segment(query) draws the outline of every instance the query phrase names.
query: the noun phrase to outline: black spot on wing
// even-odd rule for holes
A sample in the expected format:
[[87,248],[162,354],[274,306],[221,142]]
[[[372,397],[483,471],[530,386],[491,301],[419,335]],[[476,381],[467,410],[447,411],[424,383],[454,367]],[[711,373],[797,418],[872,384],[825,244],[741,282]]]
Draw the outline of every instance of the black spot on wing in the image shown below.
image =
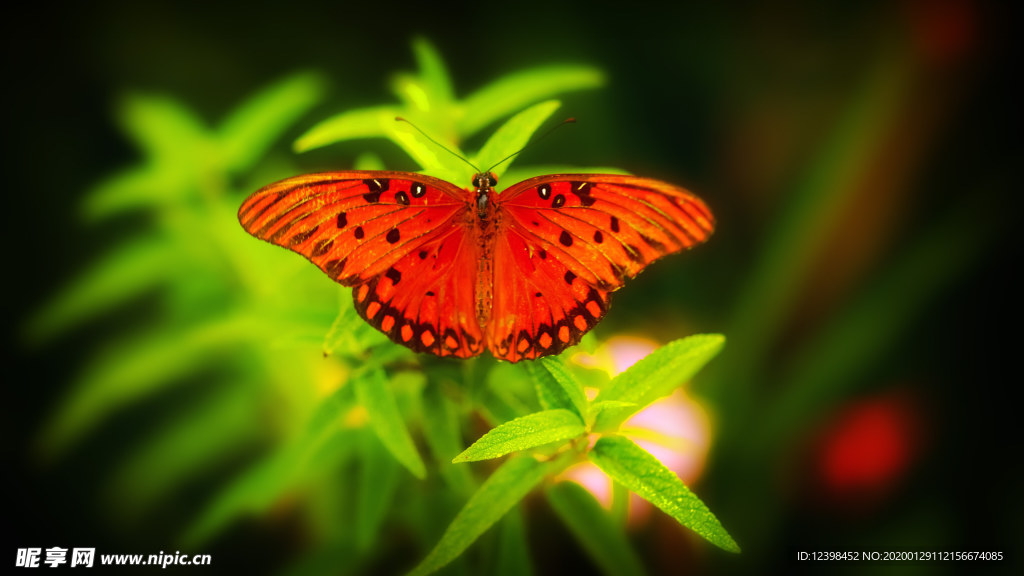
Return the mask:
[[664,252],[667,250],[665,244],[657,240],[642,234],[640,234],[641,239],[649,246],[660,252]]
[[332,278],[337,279],[344,269],[347,259],[347,258],[343,259],[333,259],[324,264],[324,268],[327,274]]
[[363,184],[367,186],[369,192],[363,195],[363,197],[367,202],[374,203],[378,202],[382,192],[387,191],[390,185],[390,181],[387,179],[363,179]]
[[315,226],[308,230],[303,231],[296,234],[291,238],[290,243],[292,246],[296,246],[304,242],[311,236],[316,232],[319,226]]
[[329,238],[326,238],[319,241],[315,244],[311,254],[313,257],[317,257],[322,256],[328,252],[332,248],[333,244],[333,239]]
[[393,285],[398,285],[402,279],[402,275],[398,270],[392,267],[385,272],[385,276],[391,280]]
[[572,181],[570,184],[570,191],[580,199],[582,206],[588,207],[594,204],[596,200],[591,194],[592,182],[580,181]]

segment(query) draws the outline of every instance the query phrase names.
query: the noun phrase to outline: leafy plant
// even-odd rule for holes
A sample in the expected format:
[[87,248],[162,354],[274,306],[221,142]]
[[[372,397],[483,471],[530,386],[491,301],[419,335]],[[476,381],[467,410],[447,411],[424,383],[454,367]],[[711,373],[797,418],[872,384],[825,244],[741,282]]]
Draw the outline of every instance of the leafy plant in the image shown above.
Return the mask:
[[[466,558],[462,553],[500,520],[500,538],[480,544],[498,549],[494,556],[525,571],[526,543],[517,504],[542,483],[549,503],[597,564],[608,574],[637,573],[642,569],[620,523],[577,486],[556,478],[569,464],[589,459],[611,477],[719,547],[738,553],[739,547],[701,501],[672,472],[618,431],[624,419],[686,382],[723,348],[723,336],[694,336],[667,344],[606,384],[556,358],[512,366],[481,359],[458,363],[413,355],[369,327],[355,313],[348,290],[337,287],[301,259],[251,239],[237,225],[235,211],[245,193],[292,171],[286,158],[266,157],[273,143],[322,99],[322,80],[310,73],[283,79],[254,96],[213,130],[173,99],[135,94],[122,107],[122,123],[147,156],[143,165],[102,182],[85,200],[85,212],[94,223],[131,210],[148,214],[153,224],[88,270],[34,319],[28,334],[41,342],[146,295],[159,303],[152,319],[98,356],[61,405],[41,439],[42,450],[54,458],[112,416],[160,394],[181,394],[187,407],[163,425],[147,431],[109,484],[126,515],[143,515],[182,484],[244,446],[260,444],[263,456],[230,471],[234,479],[216,487],[182,532],[182,546],[194,548],[214,538],[240,517],[287,508],[314,533],[310,552],[293,567],[294,572],[364,571],[393,557],[379,534],[391,523],[407,527],[419,547],[432,549],[412,571],[421,575]],[[601,73],[586,66],[552,66],[506,75],[463,99],[457,99],[441,59],[429,44],[419,39],[413,45],[420,71],[396,76],[391,84],[401,104],[346,111],[314,126],[294,142],[298,152],[352,138],[383,137],[395,143],[432,176],[468,182],[471,168],[393,119],[406,116],[457,153],[468,137],[507,117],[470,160],[483,169],[519,150],[560,105],[553,94],[601,85]],[[532,167],[517,170],[510,180],[553,171],[617,171],[609,168]],[[478,415],[493,428],[463,451],[472,415]],[[480,470],[465,463],[513,455],[480,482]],[[380,159],[365,155],[356,162],[360,169],[382,168]],[[598,397],[588,401],[583,384],[602,387]]]

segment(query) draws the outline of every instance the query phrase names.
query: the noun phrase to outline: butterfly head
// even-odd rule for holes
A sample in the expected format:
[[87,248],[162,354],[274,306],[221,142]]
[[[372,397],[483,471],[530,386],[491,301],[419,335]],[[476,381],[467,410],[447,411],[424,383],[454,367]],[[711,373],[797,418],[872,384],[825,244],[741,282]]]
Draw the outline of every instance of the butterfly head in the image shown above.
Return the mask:
[[472,184],[476,190],[476,197],[478,217],[482,220],[487,219],[490,204],[489,195],[493,190],[497,183],[497,177],[491,172],[482,172],[476,174],[472,180]]
[[497,179],[493,172],[482,172],[475,175],[471,183],[478,192],[482,189],[492,189],[497,183]]

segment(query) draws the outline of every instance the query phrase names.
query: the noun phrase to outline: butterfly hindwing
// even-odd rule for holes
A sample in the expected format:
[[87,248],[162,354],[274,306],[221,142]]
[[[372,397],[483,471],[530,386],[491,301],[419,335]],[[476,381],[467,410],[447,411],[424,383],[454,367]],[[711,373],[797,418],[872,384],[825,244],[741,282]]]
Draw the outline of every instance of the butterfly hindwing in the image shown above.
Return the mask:
[[473,312],[476,304],[474,279],[478,257],[478,249],[470,230],[454,226],[449,232],[423,244],[396,262],[382,275],[354,288],[353,293],[356,309],[363,318],[394,341],[418,352],[425,352],[440,356],[472,357],[483,351],[483,335]]
[[578,343],[583,334],[593,328],[606,313],[608,304],[608,291],[584,282],[549,250],[511,226],[499,235],[494,250],[494,290],[492,314],[487,330],[488,346],[495,356],[512,362],[556,354]]

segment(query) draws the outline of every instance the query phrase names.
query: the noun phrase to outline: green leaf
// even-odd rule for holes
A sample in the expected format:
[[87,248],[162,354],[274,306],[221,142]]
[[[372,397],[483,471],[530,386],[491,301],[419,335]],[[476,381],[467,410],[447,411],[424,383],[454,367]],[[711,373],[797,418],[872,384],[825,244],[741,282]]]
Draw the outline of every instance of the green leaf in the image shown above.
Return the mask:
[[533,572],[530,562],[529,548],[521,512],[517,509],[512,509],[501,521],[499,525],[500,532],[497,553],[493,568],[489,573],[495,576],[531,576]]
[[[607,388],[598,395],[595,401],[610,401],[629,402],[637,405],[636,411],[670,393],[683,382],[689,379],[695,374],[723,348],[725,340],[723,335],[710,334],[692,336],[666,344],[651,353],[612,380]],[[595,425],[607,430],[612,429],[623,421],[632,412],[625,410],[606,411],[599,414]]]
[[410,576],[422,576],[433,572],[448,564],[457,557],[481,535],[521,500],[543,479],[564,469],[568,461],[558,460],[541,463],[529,456],[520,456],[509,459],[490,476],[473,495],[447,528],[438,543],[421,563],[410,572]]
[[590,405],[590,419],[594,424],[591,431],[597,433],[611,432],[616,430],[621,422],[625,421],[628,417],[639,409],[639,405],[631,402],[613,401],[600,401]]
[[468,137],[500,118],[516,112],[524,107],[563,92],[597,87],[603,84],[604,78],[600,71],[592,67],[565,65],[550,66],[533,68],[504,76],[482,88],[462,101],[466,113],[458,122],[459,133],[464,137]]
[[472,162],[482,170],[486,170],[492,167],[496,176],[500,179],[512,160],[495,165],[512,154],[516,153],[525,147],[536,130],[560,107],[561,103],[556,100],[549,100],[533,106],[515,115],[494,132],[474,158]]
[[488,432],[453,460],[456,463],[482,460],[500,457],[510,453],[570,439],[580,436],[587,431],[578,415],[569,410],[557,409],[539,412],[518,418],[500,425]]
[[182,170],[195,169],[193,160],[199,155],[205,153],[211,144],[207,127],[193,112],[176,100],[165,96],[136,93],[128,94],[121,102],[118,111],[122,126],[139,146],[143,149],[150,161]]
[[219,130],[221,152],[225,167],[238,171],[246,170],[253,166],[278,138],[321,99],[326,86],[321,76],[310,72],[304,72],[287,77],[271,85],[247,100],[222,122]]
[[[415,37],[412,43],[413,52],[419,67],[419,76],[427,97],[427,101],[437,106],[447,107],[454,101],[454,94],[449,74],[447,71],[443,60],[433,44],[423,37]],[[430,106],[423,110],[430,111]]]
[[388,514],[399,481],[399,466],[381,444],[376,436],[366,433],[359,435],[360,460],[358,494],[356,502],[356,545],[363,551],[370,549],[377,537],[382,523]]
[[587,456],[611,478],[650,502],[705,539],[727,551],[736,553],[740,552],[740,548],[702,501],[687,488],[676,474],[663,465],[659,460],[623,436],[605,436],[598,440]]
[[110,177],[90,189],[83,200],[82,207],[83,219],[91,223],[112,215],[131,209],[153,207],[175,200],[186,192],[191,184],[186,181],[187,172],[180,172],[172,174],[170,169],[162,169],[157,166],[145,166],[125,171]]
[[392,390],[383,371],[374,367],[367,367],[352,376],[358,401],[367,411],[374,431],[391,454],[416,477],[422,479],[426,476],[425,467],[402,417]]
[[430,141],[405,122],[395,122],[389,137],[397,144],[430,175],[453,182],[469,181],[473,169],[464,163],[459,157],[465,158],[466,156],[455,143],[441,140],[447,150]]
[[552,174],[629,174],[629,172],[619,168],[607,166],[575,166],[559,164],[520,166],[510,168],[504,173],[503,185],[516,183],[536,176]]
[[381,106],[377,107],[356,109],[338,114],[318,123],[308,130],[294,142],[293,149],[297,152],[304,152],[341,141],[354,139],[378,137],[389,137],[393,130],[393,126],[396,122],[395,118],[399,113],[399,108],[392,106]]
[[535,362],[527,363],[527,368],[533,379],[538,398],[542,406],[547,409],[566,409],[576,412],[581,421],[585,421],[587,413],[587,401],[582,386],[572,374],[568,372],[560,359],[556,357],[547,357]]
[[574,482],[558,482],[546,490],[546,496],[552,508],[601,571],[608,576],[629,576],[646,574],[645,569],[622,528],[586,489]]

